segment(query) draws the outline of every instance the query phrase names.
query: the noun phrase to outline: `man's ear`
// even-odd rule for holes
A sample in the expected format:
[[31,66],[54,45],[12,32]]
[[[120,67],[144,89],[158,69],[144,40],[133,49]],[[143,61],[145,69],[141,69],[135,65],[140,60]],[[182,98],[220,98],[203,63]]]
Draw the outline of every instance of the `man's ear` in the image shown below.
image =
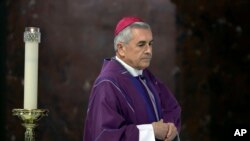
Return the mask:
[[120,43],[118,43],[117,46],[117,52],[122,58],[125,54],[125,48],[124,44]]

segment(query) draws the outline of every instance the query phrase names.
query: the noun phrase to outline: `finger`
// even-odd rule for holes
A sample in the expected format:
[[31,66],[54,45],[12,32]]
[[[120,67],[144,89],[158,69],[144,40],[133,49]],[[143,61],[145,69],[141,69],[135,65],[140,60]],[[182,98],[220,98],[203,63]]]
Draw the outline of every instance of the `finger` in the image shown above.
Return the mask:
[[173,126],[170,124],[168,124],[168,128],[167,137],[168,139],[171,135],[173,130]]
[[172,140],[176,137],[177,133],[177,128],[174,126],[173,126],[171,135],[167,138],[170,140]]
[[171,134],[167,139],[170,141],[171,141],[175,138],[175,134]]

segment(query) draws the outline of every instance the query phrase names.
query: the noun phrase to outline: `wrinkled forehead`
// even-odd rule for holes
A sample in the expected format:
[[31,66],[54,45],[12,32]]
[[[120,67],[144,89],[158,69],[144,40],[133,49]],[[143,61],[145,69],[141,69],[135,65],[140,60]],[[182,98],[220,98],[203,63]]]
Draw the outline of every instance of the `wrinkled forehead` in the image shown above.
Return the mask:
[[153,40],[153,37],[152,32],[150,28],[149,29],[147,28],[143,28],[133,27],[135,28],[131,28],[131,38],[132,36],[131,40],[142,41],[144,41],[149,42]]

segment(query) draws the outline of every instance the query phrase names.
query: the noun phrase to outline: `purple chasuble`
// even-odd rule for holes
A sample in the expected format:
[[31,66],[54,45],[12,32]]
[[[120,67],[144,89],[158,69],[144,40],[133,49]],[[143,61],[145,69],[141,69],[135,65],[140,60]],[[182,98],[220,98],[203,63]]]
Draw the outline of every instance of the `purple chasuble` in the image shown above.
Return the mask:
[[[153,109],[152,104],[147,96],[144,89],[138,80],[131,75],[119,62],[112,58],[105,60],[101,71],[92,88],[91,95],[90,95],[87,113],[84,130],[84,141],[139,141],[139,130],[135,125],[146,124],[150,124],[156,120],[155,113]],[[150,89],[154,95],[159,115],[157,115],[165,121],[163,122],[170,122],[174,123],[180,132],[180,118],[181,110],[179,105],[175,98],[169,90],[146,69],[142,72],[145,78]]]

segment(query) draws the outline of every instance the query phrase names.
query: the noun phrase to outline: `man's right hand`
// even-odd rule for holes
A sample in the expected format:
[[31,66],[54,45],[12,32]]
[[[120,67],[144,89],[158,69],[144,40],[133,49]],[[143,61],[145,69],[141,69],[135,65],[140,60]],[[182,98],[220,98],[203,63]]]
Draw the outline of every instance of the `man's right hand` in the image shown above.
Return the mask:
[[162,140],[164,140],[166,138],[168,131],[168,127],[167,123],[164,123],[162,118],[161,120],[157,122],[153,122],[152,124],[155,135],[156,138]]

